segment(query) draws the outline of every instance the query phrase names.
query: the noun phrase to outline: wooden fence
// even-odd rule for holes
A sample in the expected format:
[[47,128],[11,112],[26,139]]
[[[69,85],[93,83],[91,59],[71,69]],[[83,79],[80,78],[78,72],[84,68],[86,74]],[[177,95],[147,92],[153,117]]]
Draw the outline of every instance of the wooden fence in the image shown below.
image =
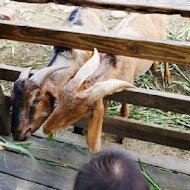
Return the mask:
[[[77,47],[79,49],[91,50],[95,47],[101,52],[110,53],[153,60],[164,61],[190,66],[190,43],[158,40],[149,39],[125,36],[117,36],[103,33],[83,32],[79,32],[66,30],[60,27],[50,27],[38,26],[30,24],[5,21],[0,21],[0,39],[6,39],[29,42],[34,43],[38,43],[73,48]],[[104,116],[103,131],[106,132],[130,137],[143,140],[180,148],[190,150],[190,132],[185,130],[176,129],[142,122],[114,116]],[[159,0],[155,1],[143,0],[116,0],[57,0],[53,1],[49,0],[28,0],[22,2],[38,2],[42,3],[53,2],[72,5],[88,6],[92,7],[125,10],[132,11],[136,11],[144,13],[158,13],[171,14],[178,13],[186,17],[190,17],[190,2],[184,0],[177,3],[172,0]],[[136,105],[161,109],[167,111],[171,111],[181,113],[190,114],[190,97],[188,96],[150,90],[138,89],[129,89],[119,93],[105,97],[108,99],[124,102]],[[18,77],[22,69],[1,64],[0,67],[0,79],[11,81],[15,81]],[[88,116],[77,123],[78,126],[83,127],[87,126]],[[6,100],[10,106],[11,103],[10,95],[6,95]]]

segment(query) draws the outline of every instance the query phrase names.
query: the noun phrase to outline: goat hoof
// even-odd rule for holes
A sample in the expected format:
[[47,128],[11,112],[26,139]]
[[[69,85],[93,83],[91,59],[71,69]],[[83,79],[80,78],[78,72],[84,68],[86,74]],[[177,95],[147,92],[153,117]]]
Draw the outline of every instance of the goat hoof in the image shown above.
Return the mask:
[[165,80],[164,82],[166,87],[169,87],[171,83],[170,82],[169,80]]

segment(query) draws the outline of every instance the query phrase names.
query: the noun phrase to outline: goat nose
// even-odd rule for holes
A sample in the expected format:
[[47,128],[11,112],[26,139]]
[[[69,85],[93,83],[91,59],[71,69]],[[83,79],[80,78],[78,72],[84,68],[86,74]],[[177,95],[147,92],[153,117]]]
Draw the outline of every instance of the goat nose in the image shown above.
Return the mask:
[[19,141],[19,131],[15,131],[17,132],[12,132],[13,140],[18,141]]
[[12,135],[14,136],[18,136],[19,135],[19,131],[12,131]]
[[20,140],[20,141],[24,141],[27,140],[27,134],[25,133]]
[[21,137],[20,141],[24,141],[28,139],[29,137],[31,132],[31,128],[27,129],[26,133]]

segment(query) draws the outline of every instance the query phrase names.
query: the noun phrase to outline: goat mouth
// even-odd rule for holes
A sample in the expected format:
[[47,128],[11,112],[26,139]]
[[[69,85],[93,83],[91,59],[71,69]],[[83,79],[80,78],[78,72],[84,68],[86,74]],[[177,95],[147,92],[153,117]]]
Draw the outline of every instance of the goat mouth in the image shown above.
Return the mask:
[[28,129],[27,129],[26,133],[22,136],[20,140],[23,141],[27,140],[31,135],[31,128],[30,128]]

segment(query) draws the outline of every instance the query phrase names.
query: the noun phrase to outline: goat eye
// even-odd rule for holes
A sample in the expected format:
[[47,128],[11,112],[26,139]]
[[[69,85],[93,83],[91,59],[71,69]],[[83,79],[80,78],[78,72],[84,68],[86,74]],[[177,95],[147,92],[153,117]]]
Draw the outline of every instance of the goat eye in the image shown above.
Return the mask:
[[36,106],[40,101],[40,99],[38,99],[34,100],[34,101],[32,105],[32,106]]

